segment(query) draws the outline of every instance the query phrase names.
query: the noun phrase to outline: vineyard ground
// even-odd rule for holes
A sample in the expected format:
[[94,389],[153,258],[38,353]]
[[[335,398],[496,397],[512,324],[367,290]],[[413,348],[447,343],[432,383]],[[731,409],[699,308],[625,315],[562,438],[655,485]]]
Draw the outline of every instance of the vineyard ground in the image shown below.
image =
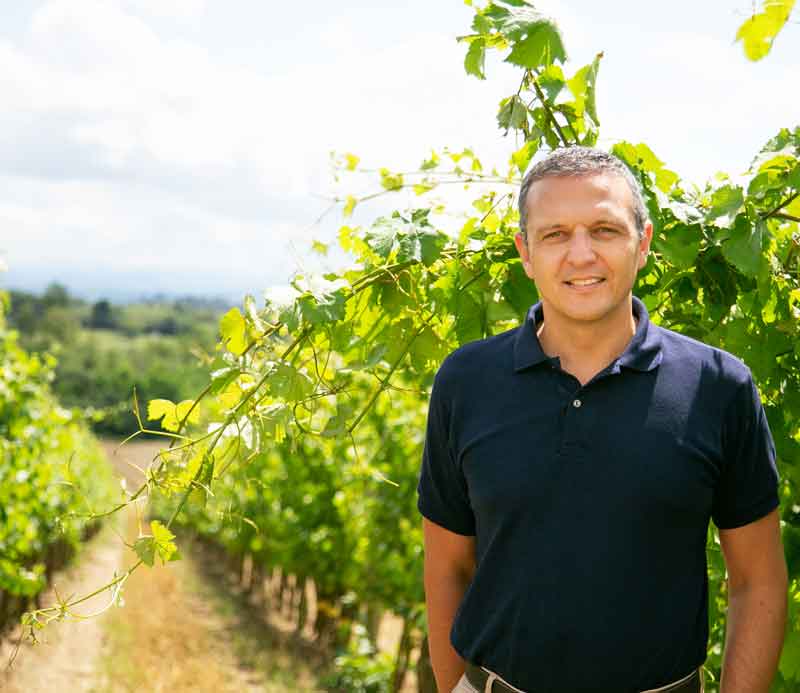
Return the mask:
[[[0,689],[5,693],[26,693],[44,691],[68,691],[76,693],[88,693],[103,688],[103,682],[97,679],[97,658],[107,645],[103,617],[52,624],[42,636],[42,643],[35,647],[23,642],[12,669],[7,671],[6,665],[13,649],[10,643],[18,641],[19,628],[0,646]],[[77,563],[56,574],[53,585],[63,597],[75,594],[87,593],[94,587],[104,584],[121,564],[122,546],[111,526],[107,526],[89,542]],[[90,614],[102,609],[108,602],[108,595],[100,595],[85,603],[79,613]],[[55,591],[49,590],[43,595],[42,605],[52,604],[56,598]]]
[[[99,617],[55,623],[46,629],[42,645],[34,646],[24,643],[10,672],[4,669],[18,632],[0,646],[0,689],[5,693],[68,691],[72,693],[126,693],[130,691],[210,692],[255,691],[270,693],[306,693],[317,690],[317,667],[309,645],[281,633],[280,629],[253,613],[231,587],[231,576],[209,564],[201,546],[181,546],[184,560],[150,569],[142,567],[125,583],[125,608],[112,608]],[[54,577],[54,586],[62,596],[86,594],[109,580],[115,571],[133,563],[132,553],[120,542],[120,534],[130,543],[138,528],[137,513],[131,508],[129,513],[108,525],[86,545],[77,562]],[[107,442],[103,445],[112,464],[127,480],[130,489],[142,478],[130,462],[144,468],[158,449],[158,443],[134,441],[115,453],[117,443]],[[91,614],[103,608],[110,598],[105,593],[82,605],[81,614]],[[56,593],[51,592],[43,596],[42,605],[52,604]]]

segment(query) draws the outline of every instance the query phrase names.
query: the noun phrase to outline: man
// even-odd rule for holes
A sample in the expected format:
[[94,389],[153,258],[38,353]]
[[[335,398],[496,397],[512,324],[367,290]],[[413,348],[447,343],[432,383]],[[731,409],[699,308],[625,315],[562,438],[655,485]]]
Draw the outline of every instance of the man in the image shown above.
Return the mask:
[[787,577],[780,537],[774,446],[749,369],[731,355],[651,324],[645,306],[631,294],[637,273],[646,264],[652,233],[637,181],[617,158],[592,148],[558,149],[528,172],[519,191],[520,226],[515,242],[526,273],[536,284],[540,298],[521,327],[459,348],[445,360],[434,379],[419,489],[419,508],[424,517],[426,594],[431,659],[440,692],[611,693],[700,691],[708,636],[706,541],[709,518],[717,525],[728,574],[729,611],[721,693],[765,693],[776,669],[785,626]]

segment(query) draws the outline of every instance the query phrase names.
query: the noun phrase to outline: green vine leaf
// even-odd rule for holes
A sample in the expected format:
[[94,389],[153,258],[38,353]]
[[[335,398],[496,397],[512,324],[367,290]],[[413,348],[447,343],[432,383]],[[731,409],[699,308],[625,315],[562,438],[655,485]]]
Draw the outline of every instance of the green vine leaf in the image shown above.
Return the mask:
[[429,266],[438,258],[448,239],[446,235],[429,226],[427,220],[427,210],[416,210],[410,222],[397,213],[390,218],[383,217],[378,219],[364,237],[370,248],[377,254],[387,260],[393,255],[398,262],[417,261]]
[[213,455],[205,452],[202,457],[200,474],[192,489],[188,500],[196,506],[201,508],[206,506],[211,490],[215,466],[215,460]]
[[523,129],[527,122],[528,109],[524,103],[519,97],[515,95],[501,101],[501,106],[498,112],[497,121],[500,128],[507,129]]
[[753,277],[757,276],[761,268],[763,258],[762,249],[767,232],[766,225],[761,219],[753,225],[744,214],[737,217],[729,239],[722,244],[722,250],[726,259],[744,274]]
[[276,396],[284,398],[285,400],[293,402],[302,400],[310,396],[314,391],[314,382],[306,374],[299,371],[290,365],[283,363],[277,363],[275,369],[269,379],[269,388],[271,393]]
[[398,262],[405,262],[413,260],[429,266],[438,258],[447,240],[446,236],[432,229],[416,228],[399,239],[398,246]]
[[800,632],[792,629],[788,634],[785,641],[782,652],[779,665],[779,670],[782,676],[789,681],[800,682]]
[[395,246],[396,237],[399,232],[397,223],[390,219],[383,217],[376,220],[370,229],[365,233],[364,238],[371,249],[382,258],[387,259],[390,255]]
[[710,207],[706,214],[706,221],[717,221],[717,225],[728,227],[744,205],[744,195],[741,187],[730,185],[725,185],[715,190],[711,197]]
[[538,142],[534,140],[529,140],[519,149],[511,154],[511,162],[516,168],[520,175],[523,175],[526,171],[531,160],[538,150],[539,148]]
[[187,423],[195,423],[199,422],[199,408],[194,406],[194,400],[185,400],[177,404],[165,399],[155,399],[148,402],[147,411],[147,416],[148,420],[161,420],[161,426],[166,430],[172,432],[178,431],[181,423],[188,414]]
[[421,373],[425,373],[436,368],[447,354],[446,345],[430,327],[427,327],[420,332],[412,343],[410,349],[410,356],[412,365],[417,372]]
[[381,184],[384,189],[388,191],[396,191],[402,189],[404,182],[402,174],[393,174],[386,168],[381,168],[380,170]]
[[303,319],[313,325],[337,322],[345,318],[346,310],[346,304],[347,298],[343,290],[341,289],[331,292],[306,292],[297,299],[297,306]]
[[746,57],[752,61],[759,61],[769,53],[776,37],[788,20],[796,0],[764,0],[761,12],[755,13],[739,27],[736,36],[736,41],[741,41]]
[[676,266],[682,269],[690,268],[694,263],[700,249],[702,238],[702,231],[700,225],[694,224],[690,225],[682,224],[677,224],[663,231],[656,241],[657,250],[662,253],[664,257]]
[[138,557],[149,567],[153,567],[157,557],[164,563],[181,559],[174,541],[175,535],[165,526],[157,520],[153,520],[150,525],[152,534],[139,537],[134,544],[133,548]]
[[553,21],[538,14],[539,18],[526,24],[524,29],[525,37],[520,40],[515,41],[511,52],[505,60],[509,63],[530,69],[545,67],[556,61],[565,62],[567,56],[558,27]]
[[537,79],[539,85],[547,97],[549,102],[554,102],[563,89],[566,83],[562,68],[556,64],[551,64],[540,73]]
[[220,332],[223,342],[228,350],[235,355],[239,356],[243,353],[247,345],[246,338],[246,326],[244,317],[238,308],[232,308],[223,316],[220,322]]
[[486,78],[484,70],[485,66],[486,43],[484,38],[474,38],[470,43],[464,62],[464,68],[467,73],[477,77],[482,80]]
[[347,195],[343,209],[343,217],[351,217],[357,203],[357,199],[351,195]]
[[572,78],[567,81],[570,90],[575,97],[576,107],[579,113],[587,112],[596,126],[599,125],[599,121],[596,110],[596,81],[600,63],[603,53],[599,53],[591,63],[581,68]]

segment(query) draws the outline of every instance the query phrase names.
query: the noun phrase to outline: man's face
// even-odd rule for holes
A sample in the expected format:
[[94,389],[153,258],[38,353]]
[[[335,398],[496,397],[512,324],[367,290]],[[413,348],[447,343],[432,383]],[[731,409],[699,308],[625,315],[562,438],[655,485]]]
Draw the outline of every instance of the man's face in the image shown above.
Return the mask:
[[632,208],[632,193],[624,178],[610,173],[586,176],[552,177],[536,181],[527,193],[528,224],[527,229],[527,244],[521,233],[516,234],[515,242],[527,275],[535,282],[543,304],[546,319],[562,324],[611,324],[625,312],[630,315],[630,295],[638,270],[645,265],[652,235],[652,226],[648,223],[641,239],[635,227]]

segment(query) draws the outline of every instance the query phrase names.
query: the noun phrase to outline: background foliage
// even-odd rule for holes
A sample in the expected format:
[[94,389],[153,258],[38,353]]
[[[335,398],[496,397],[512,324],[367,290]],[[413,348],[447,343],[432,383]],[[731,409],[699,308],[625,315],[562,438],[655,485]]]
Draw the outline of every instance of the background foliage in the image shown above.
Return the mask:
[[89,303],[71,296],[65,287],[53,283],[40,296],[18,291],[10,292],[9,324],[18,331],[20,344],[31,352],[57,355],[52,389],[64,406],[81,408],[87,413],[95,432],[106,435],[128,435],[138,428],[130,406],[133,387],[144,400],[160,396],[179,401],[198,392],[205,383],[207,370],[202,365],[216,342],[215,322],[228,306],[218,302],[197,300],[159,301],[115,305],[106,300]]
[[53,570],[62,564],[75,552],[80,542],[97,525],[91,521],[91,514],[107,507],[114,496],[111,472],[97,444],[86,427],[69,411],[59,406],[50,389],[54,359],[30,355],[17,344],[17,334],[6,327],[4,315],[8,305],[7,295],[0,292],[0,631],[21,613],[45,586]]

